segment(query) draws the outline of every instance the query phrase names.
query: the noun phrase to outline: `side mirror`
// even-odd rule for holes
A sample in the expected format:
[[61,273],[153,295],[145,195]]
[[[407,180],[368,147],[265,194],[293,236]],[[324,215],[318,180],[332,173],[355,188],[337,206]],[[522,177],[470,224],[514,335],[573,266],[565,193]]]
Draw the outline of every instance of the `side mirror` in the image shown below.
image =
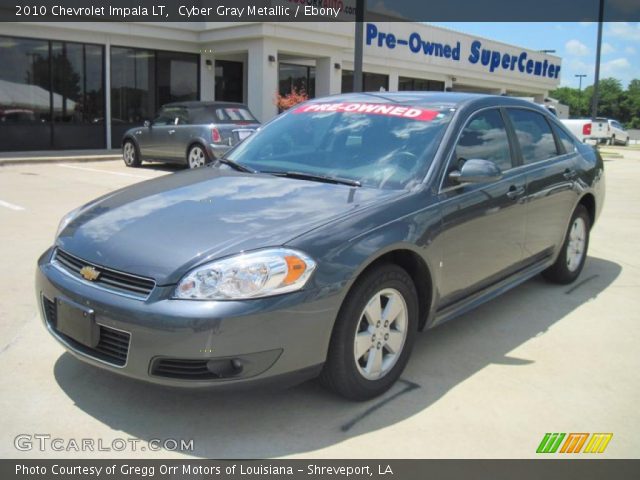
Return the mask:
[[150,128],[152,124],[151,123],[149,120],[145,120],[143,124],[144,127],[149,128]]
[[502,178],[502,171],[495,163],[487,160],[479,159],[469,159],[464,164],[460,170],[453,171],[449,174],[449,178],[452,182],[460,184],[465,183],[483,183],[496,181]]

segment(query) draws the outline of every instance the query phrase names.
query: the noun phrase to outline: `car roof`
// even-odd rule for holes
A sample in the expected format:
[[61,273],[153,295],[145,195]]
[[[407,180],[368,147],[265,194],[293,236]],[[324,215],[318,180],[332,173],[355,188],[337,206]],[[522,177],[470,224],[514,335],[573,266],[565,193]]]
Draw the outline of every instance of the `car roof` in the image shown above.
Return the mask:
[[414,106],[439,106],[456,108],[476,103],[489,105],[494,104],[520,106],[525,106],[529,107],[537,105],[530,101],[512,97],[474,93],[448,92],[402,91],[400,92],[367,92],[342,94],[310,100],[311,103],[319,103],[341,101],[347,102],[378,103],[387,103],[406,104]]
[[161,107],[173,107],[192,108],[215,107],[219,108],[230,107],[236,108],[240,107],[244,108],[248,108],[245,104],[241,103],[234,102],[216,101],[185,101],[183,102],[174,102],[165,104]]

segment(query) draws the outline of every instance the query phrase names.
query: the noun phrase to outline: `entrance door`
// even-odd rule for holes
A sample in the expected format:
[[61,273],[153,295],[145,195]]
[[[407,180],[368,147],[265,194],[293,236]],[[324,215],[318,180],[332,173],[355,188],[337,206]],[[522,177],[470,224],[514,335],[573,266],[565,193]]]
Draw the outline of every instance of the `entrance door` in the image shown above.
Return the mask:
[[215,101],[223,101],[243,103],[243,87],[244,79],[242,62],[222,60],[215,60]]

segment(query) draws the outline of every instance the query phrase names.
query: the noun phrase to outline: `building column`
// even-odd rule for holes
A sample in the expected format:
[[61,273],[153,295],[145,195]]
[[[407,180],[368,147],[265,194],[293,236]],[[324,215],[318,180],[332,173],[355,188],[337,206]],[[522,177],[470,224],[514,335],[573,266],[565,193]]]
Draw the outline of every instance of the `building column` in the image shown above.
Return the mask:
[[444,81],[444,87],[445,91],[451,91],[453,87],[453,84],[452,77],[446,77]]
[[[272,42],[268,38],[253,42],[248,51],[247,74],[248,105],[253,114],[262,122],[266,122],[277,114],[277,108],[274,101],[275,97],[278,92],[278,66],[277,51]],[[273,56],[276,61],[269,61],[269,56]]]
[[322,97],[341,93],[341,78],[342,72],[340,68],[335,68],[335,64],[339,62],[334,57],[323,57],[316,60],[316,83],[315,85],[316,97]]
[[[212,54],[212,49],[202,49],[200,56],[200,101],[211,101],[215,100],[215,61]],[[207,61],[211,61],[211,66],[207,66]]]
[[399,76],[397,72],[398,71],[392,71],[389,75],[388,91],[393,92],[394,92],[398,91],[399,85]]

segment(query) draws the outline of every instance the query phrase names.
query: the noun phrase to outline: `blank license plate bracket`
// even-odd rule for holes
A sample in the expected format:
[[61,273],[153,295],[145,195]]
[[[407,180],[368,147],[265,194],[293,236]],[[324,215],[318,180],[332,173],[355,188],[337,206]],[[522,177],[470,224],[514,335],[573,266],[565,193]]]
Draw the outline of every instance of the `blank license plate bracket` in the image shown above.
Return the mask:
[[95,318],[94,311],[59,297],[56,301],[57,311],[57,323],[56,327],[59,332],[84,345],[93,348],[99,343],[99,330],[95,322]]

